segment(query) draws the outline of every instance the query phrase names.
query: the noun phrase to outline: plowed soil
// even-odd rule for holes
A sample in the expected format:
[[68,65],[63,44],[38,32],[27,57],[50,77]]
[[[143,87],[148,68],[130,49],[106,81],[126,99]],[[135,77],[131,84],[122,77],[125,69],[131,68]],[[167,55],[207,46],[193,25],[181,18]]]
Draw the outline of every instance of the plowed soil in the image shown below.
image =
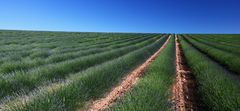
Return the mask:
[[191,73],[185,62],[182,52],[180,44],[178,40],[178,39],[177,35],[175,39],[176,49],[176,75],[175,82],[172,88],[172,101],[173,105],[172,110],[175,111],[196,111],[200,110],[200,108],[197,101],[198,101],[197,96],[197,84],[193,74],[191,74]]
[[145,73],[144,72],[151,63],[154,59],[155,60],[158,55],[166,46],[168,42],[171,37],[170,35],[167,40],[159,50],[155,53],[141,65],[128,74],[116,87],[112,88],[111,92],[106,94],[106,96],[105,97],[98,100],[91,102],[93,103],[89,105],[88,110],[89,111],[101,111],[107,108],[112,104],[126,92],[136,83],[140,76],[141,76]]

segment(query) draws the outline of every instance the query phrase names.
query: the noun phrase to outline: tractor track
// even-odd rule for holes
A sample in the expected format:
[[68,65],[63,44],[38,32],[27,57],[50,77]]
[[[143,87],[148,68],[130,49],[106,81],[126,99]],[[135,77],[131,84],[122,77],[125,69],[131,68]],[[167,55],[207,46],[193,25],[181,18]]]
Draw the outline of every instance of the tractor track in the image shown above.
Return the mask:
[[199,100],[197,94],[197,83],[194,76],[189,69],[186,64],[181,48],[177,35],[175,36],[176,52],[176,75],[175,82],[172,88],[172,97],[171,97],[173,105],[172,108],[173,111],[197,111],[201,110],[200,107]]

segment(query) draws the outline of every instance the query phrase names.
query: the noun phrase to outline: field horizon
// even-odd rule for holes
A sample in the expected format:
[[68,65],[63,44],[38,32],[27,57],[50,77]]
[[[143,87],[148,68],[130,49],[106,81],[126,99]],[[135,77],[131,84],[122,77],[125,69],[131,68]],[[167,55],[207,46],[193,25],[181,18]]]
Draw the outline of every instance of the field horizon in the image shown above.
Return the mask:
[[117,32],[100,31],[99,32],[95,31],[72,31],[56,30],[37,30],[25,29],[19,30],[21,29],[0,29],[0,31],[20,31],[35,32],[54,32],[58,33],[56,32],[62,33],[60,32],[73,33],[140,33],[145,34],[143,33],[148,34],[232,34],[236,35],[240,34],[240,33],[213,33],[215,32],[209,33],[192,33],[188,32],[178,33],[171,32],[167,33],[163,32],[119,32],[115,31]]

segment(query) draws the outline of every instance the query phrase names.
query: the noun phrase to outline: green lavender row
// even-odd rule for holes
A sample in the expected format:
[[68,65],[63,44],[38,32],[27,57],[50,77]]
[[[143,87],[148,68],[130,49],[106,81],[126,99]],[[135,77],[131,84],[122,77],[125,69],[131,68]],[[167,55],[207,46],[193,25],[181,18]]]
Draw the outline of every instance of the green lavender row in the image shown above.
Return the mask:
[[[240,55],[240,51],[239,50],[238,51],[239,47],[235,47],[223,44],[219,44],[219,42],[213,42],[203,39],[207,37],[201,37],[202,36],[203,36],[205,35],[201,35],[200,37],[199,37],[191,36],[187,36],[199,42],[207,45],[211,47],[213,47],[220,50],[224,50],[224,51],[238,55]],[[221,39],[220,37],[219,39]]]
[[148,40],[150,41],[147,41],[136,44],[131,45],[113,50],[108,51],[91,55],[86,57],[78,58],[63,62],[55,64],[50,64],[46,66],[40,67],[28,72],[20,71],[16,72],[13,76],[2,77],[0,82],[0,86],[2,90],[0,92],[1,98],[10,94],[11,95],[12,93],[16,93],[16,91],[23,90],[26,92],[33,89],[47,81],[56,79],[60,79],[64,78],[70,74],[73,73],[77,73],[75,72],[81,71],[90,67],[101,63],[121,56],[135,50],[152,43],[155,42],[152,40]]
[[[21,60],[21,58],[29,56],[32,58],[47,57],[54,54],[60,54],[68,52],[72,52],[81,50],[85,50],[93,48],[97,48],[111,45],[116,43],[123,42],[124,42],[138,38],[142,38],[140,37],[133,37],[129,36],[131,37],[124,37],[117,39],[113,39],[109,41],[105,40],[104,41],[97,44],[98,43],[92,44],[88,43],[80,44],[82,46],[80,46],[77,44],[69,47],[69,45],[73,45],[70,43],[57,43],[65,47],[64,49],[58,46],[51,51],[50,49],[41,49],[40,47],[45,45],[41,44],[40,46],[37,46],[37,50],[31,48],[26,50],[24,49],[19,53],[15,51],[13,52],[15,53],[11,53],[11,51],[7,51],[6,57],[4,58],[2,55],[1,59],[1,63],[2,61],[2,59],[8,58],[11,60],[12,59],[15,57],[20,58],[16,60]],[[27,45],[25,46],[29,47],[31,46]],[[49,43],[47,43],[51,45],[53,44]],[[70,48],[65,48],[68,47]],[[0,53],[3,54],[5,53]],[[70,37],[69,39],[71,39]]]
[[[23,70],[24,71],[30,68],[36,67],[42,65],[44,65],[52,63],[60,62],[65,60],[78,58],[78,57],[87,56],[91,54],[94,54],[106,51],[116,47],[120,47],[125,46],[132,44],[136,44],[136,43],[144,41],[149,39],[151,38],[148,37],[144,38],[140,38],[132,41],[121,43],[113,44],[109,46],[101,48],[91,48],[87,50],[84,50],[73,52],[61,54],[53,55],[47,58],[43,59],[35,59],[31,60],[27,59],[20,61],[4,61],[5,63],[0,66],[0,73],[7,73],[14,72],[19,70]],[[152,39],[154,39],[153,37]]]
[[1,105],[2,109],[8,111],[22,111],[29,110],[27,111],[46,110],[56,111],[63,110],[69,110],[82,109],[86,104],[89,100],[97,98],[103,96],[103,94],[110,90],[112,86],[117,84],[125,74],[129,72],[139,64],[143,62],[163,45],[167,38],[163,36],[163,38],[150,45],[144,46],[140,49],[134,51],[118,58],[104,63],[88,69],[86,71],[78,73],[73,75],[68,79],[66,79],[67,83],[59,83],[61,84],[59,88],[54,87],[49,90],[44,90],[44,89],[34,92],[26,97],[25,97],[7,102]]
[[175,46],[174,37],[172,37],[169,42],[165,49],[161,52],[157,58],[149,67],[142,78],[140,78],[136,85],[110,108],[106,110],[117,111],[156,111],[163,110],[161,111],[170,110],[170,105],[168,100],[170,96],[170,94],[169,90],[171,86],[175,72]]
[[208,55],[215,60],[224,65],[229,69],[232,71],[236,72],[236,73],[240,74],[240,57],[236,55],[229,53],[219,49],[217,49],[213,47],[211,47],[205,44],[198,42],[195,40],[188,37],[183,37],[188,41],[192,44],[192,45]]
[[205,103],[209,110],[216,111],[236,111],[240,109],[240,84],[239,80],[234,79],[232,75],[234,75],[228,71],[214,62],[205,55],[193,47],[187,42],[182,38],[180,40],[186,60],[187,60],[188,65],[192,71],[192,72],[195,76],[199,84],[199,91],[202,97],[203,102]]
[[[225,34],[227,35],[221,34],[204,34],[204,35],[204,39],[208,41],[215,42],[226,45],[237,47],[239,47],[240,45],[239,46],[240,40],[240,35],[238,34],[230,35],[232,34]],[[201,37],[203,34],[200,34],[198,35],[195,36]]]

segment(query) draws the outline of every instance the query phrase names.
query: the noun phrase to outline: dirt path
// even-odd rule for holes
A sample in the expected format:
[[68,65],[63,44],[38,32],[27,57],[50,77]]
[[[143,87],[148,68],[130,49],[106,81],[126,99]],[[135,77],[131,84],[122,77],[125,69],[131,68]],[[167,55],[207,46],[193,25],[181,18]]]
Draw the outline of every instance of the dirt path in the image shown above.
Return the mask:
[[186,65],[178,39],[177,35],[175,36],[176,52],[176,79],[174,84],[172,88],[172,101],[173,105],[172,110],[177,111],[195,111],[199,110],[199,107],[197,103],[197,91],[196,93],[197,87],[196,82],[194,77],[189,70],[189,69]]
[[124,77],[123,81],[120,82],[119,85],[113,88],[110,93],[108,93],[105,97],[98,100],[91,102],[93,103],[89,105],[89,107],[88,111],[101,111],[107,108],[112,104],[121,96],[127,91],[136,83],[139,78],[144,72],[146,69],[150,64],[153,60],[155,60],[158,55],[166,46],[168,42],[171,37],[171,35],[170,35],[167,40],[159,50],[155,53],[141,65],[128,74],[126,77]]

